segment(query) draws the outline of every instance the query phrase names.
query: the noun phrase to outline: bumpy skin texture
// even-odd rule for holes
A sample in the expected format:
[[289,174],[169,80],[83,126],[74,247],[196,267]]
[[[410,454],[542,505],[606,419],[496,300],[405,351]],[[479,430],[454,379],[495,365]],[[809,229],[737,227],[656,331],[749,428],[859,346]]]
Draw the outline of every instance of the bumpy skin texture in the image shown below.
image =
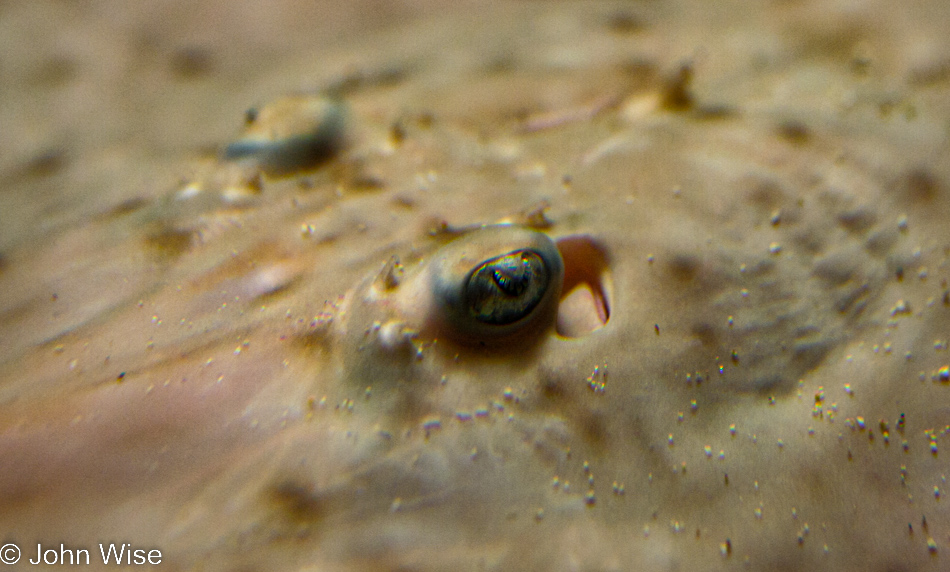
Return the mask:
[[[166,570],[942,570],[950,558],[950,512],[947,503],[950,306],[947,219],[950,208],[947,3],[781,3],[754,15],[740,3],[660,3],[510,5],[415,24],[327,49],[290,59],[239,94],[211,71],[204,88],[219,98],[206,124],[182,126],[189,142],[199,127],[225,123],[238,134],[241,107],[312,85],[346,101],[348,144],[313,172],[276,179],[189,149],[189,160],[149,139],[162,129],[145,127],[141,147],[95,135],[65,139],[66,151],[4,166],[4,211],[18,216],[0,235],[0,526],[5,544],[87,547],[111,541],[161,549]],[[553,238],[587,237],[603,249],[609,273],[609,322],[584,336],[558,337],[548,316],[516,343],[482,346],[433,323],[427,268],[460,245],[477,247],[479,225],[501,222],[531,226]],[[28,143],[5,141],[21,158]]]

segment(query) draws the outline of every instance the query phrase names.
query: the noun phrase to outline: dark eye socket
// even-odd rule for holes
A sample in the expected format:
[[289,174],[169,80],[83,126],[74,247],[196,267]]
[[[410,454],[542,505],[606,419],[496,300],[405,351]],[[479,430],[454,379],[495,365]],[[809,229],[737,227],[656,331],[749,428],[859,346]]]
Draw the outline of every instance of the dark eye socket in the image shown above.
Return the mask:
[[549,283],[549,273],[539,253],[528,250],[522,250],[491,259],[478,266],[469,274],[465,286],[465,302],[473,318],[483,323],[495,325],[507,325],[518,321],[531,313],[542,299]]

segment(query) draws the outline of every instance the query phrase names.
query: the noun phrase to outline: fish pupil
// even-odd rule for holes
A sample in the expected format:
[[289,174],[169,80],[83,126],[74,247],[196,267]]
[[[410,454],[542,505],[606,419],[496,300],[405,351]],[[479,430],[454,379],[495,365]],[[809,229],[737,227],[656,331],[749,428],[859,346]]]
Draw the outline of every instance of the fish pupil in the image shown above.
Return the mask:
[[506,257],[500,261],[498,265],[493,272],[493,278],[495,283],[502,292],[509,296],[515,297],[520,296],[527,290],[533,277],[531,265],[526,253],[522,253],[521,261],[512,260],[511,257]]

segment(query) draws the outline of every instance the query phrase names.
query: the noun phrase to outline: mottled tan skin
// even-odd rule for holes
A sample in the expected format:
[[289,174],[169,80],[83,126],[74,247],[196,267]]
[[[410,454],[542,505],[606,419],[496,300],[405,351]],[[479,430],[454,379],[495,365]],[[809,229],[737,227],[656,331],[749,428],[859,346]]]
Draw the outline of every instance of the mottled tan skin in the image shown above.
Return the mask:
[[[755,15],[739,5],[656,4],[520,4],[426,22],[335,48],[293,58],[241,94],[211,77],[203,89],[235,108],[311,87],[343,92],[352,114],[350,146],[303,178],[265,179],[261,193],[228,204],[217,159],[140,144],[66,141],[68,162],[23,158],[43,145],[4,141],[14,152],[4,165],[4,211],[18,215],[2,236],[0,276],[0,540],[32,550],[36,543],[85,547],[114,540],[163,550],[163,570],[943,570],[949,563],[950,384],[940,381],[950,326],[947,216],[950,211],[950,105],[945,2],[886,4],[777,3]],[[449,239],[473,240],[463,229],[498,221],[539,222],[527,214],[547,200],[550,237],[589,236],[608,253],[610,320],[586,337],[561,338],[551,325],[526,333],[522,343],[489,348],[461,343],[426,328],[425,294],[412,279]],[[391,320],[417,332],[403,343],[383,343],[378,328]],[[380,289],[393,254],[406,269],[403,282]],[[237,110],[212,114],[205,124],[241,125]],[[174,200],[184,182],[206,182],[199,197]]]

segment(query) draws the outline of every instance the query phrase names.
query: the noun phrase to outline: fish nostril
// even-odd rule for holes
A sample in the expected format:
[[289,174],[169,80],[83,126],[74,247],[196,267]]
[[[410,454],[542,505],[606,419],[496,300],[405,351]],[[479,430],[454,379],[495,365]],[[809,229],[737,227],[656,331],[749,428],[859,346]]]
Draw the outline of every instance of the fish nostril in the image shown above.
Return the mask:
[[590,236],[584,235],[573,235],[556,240],[556,244],[564,262],[564,280],[558,311],[556,327],[557,333],[562,336],[572,338],[582,337],[606,325],[609,320],[611,309],[608,293],[609,271],[608,257],[605,248]]

